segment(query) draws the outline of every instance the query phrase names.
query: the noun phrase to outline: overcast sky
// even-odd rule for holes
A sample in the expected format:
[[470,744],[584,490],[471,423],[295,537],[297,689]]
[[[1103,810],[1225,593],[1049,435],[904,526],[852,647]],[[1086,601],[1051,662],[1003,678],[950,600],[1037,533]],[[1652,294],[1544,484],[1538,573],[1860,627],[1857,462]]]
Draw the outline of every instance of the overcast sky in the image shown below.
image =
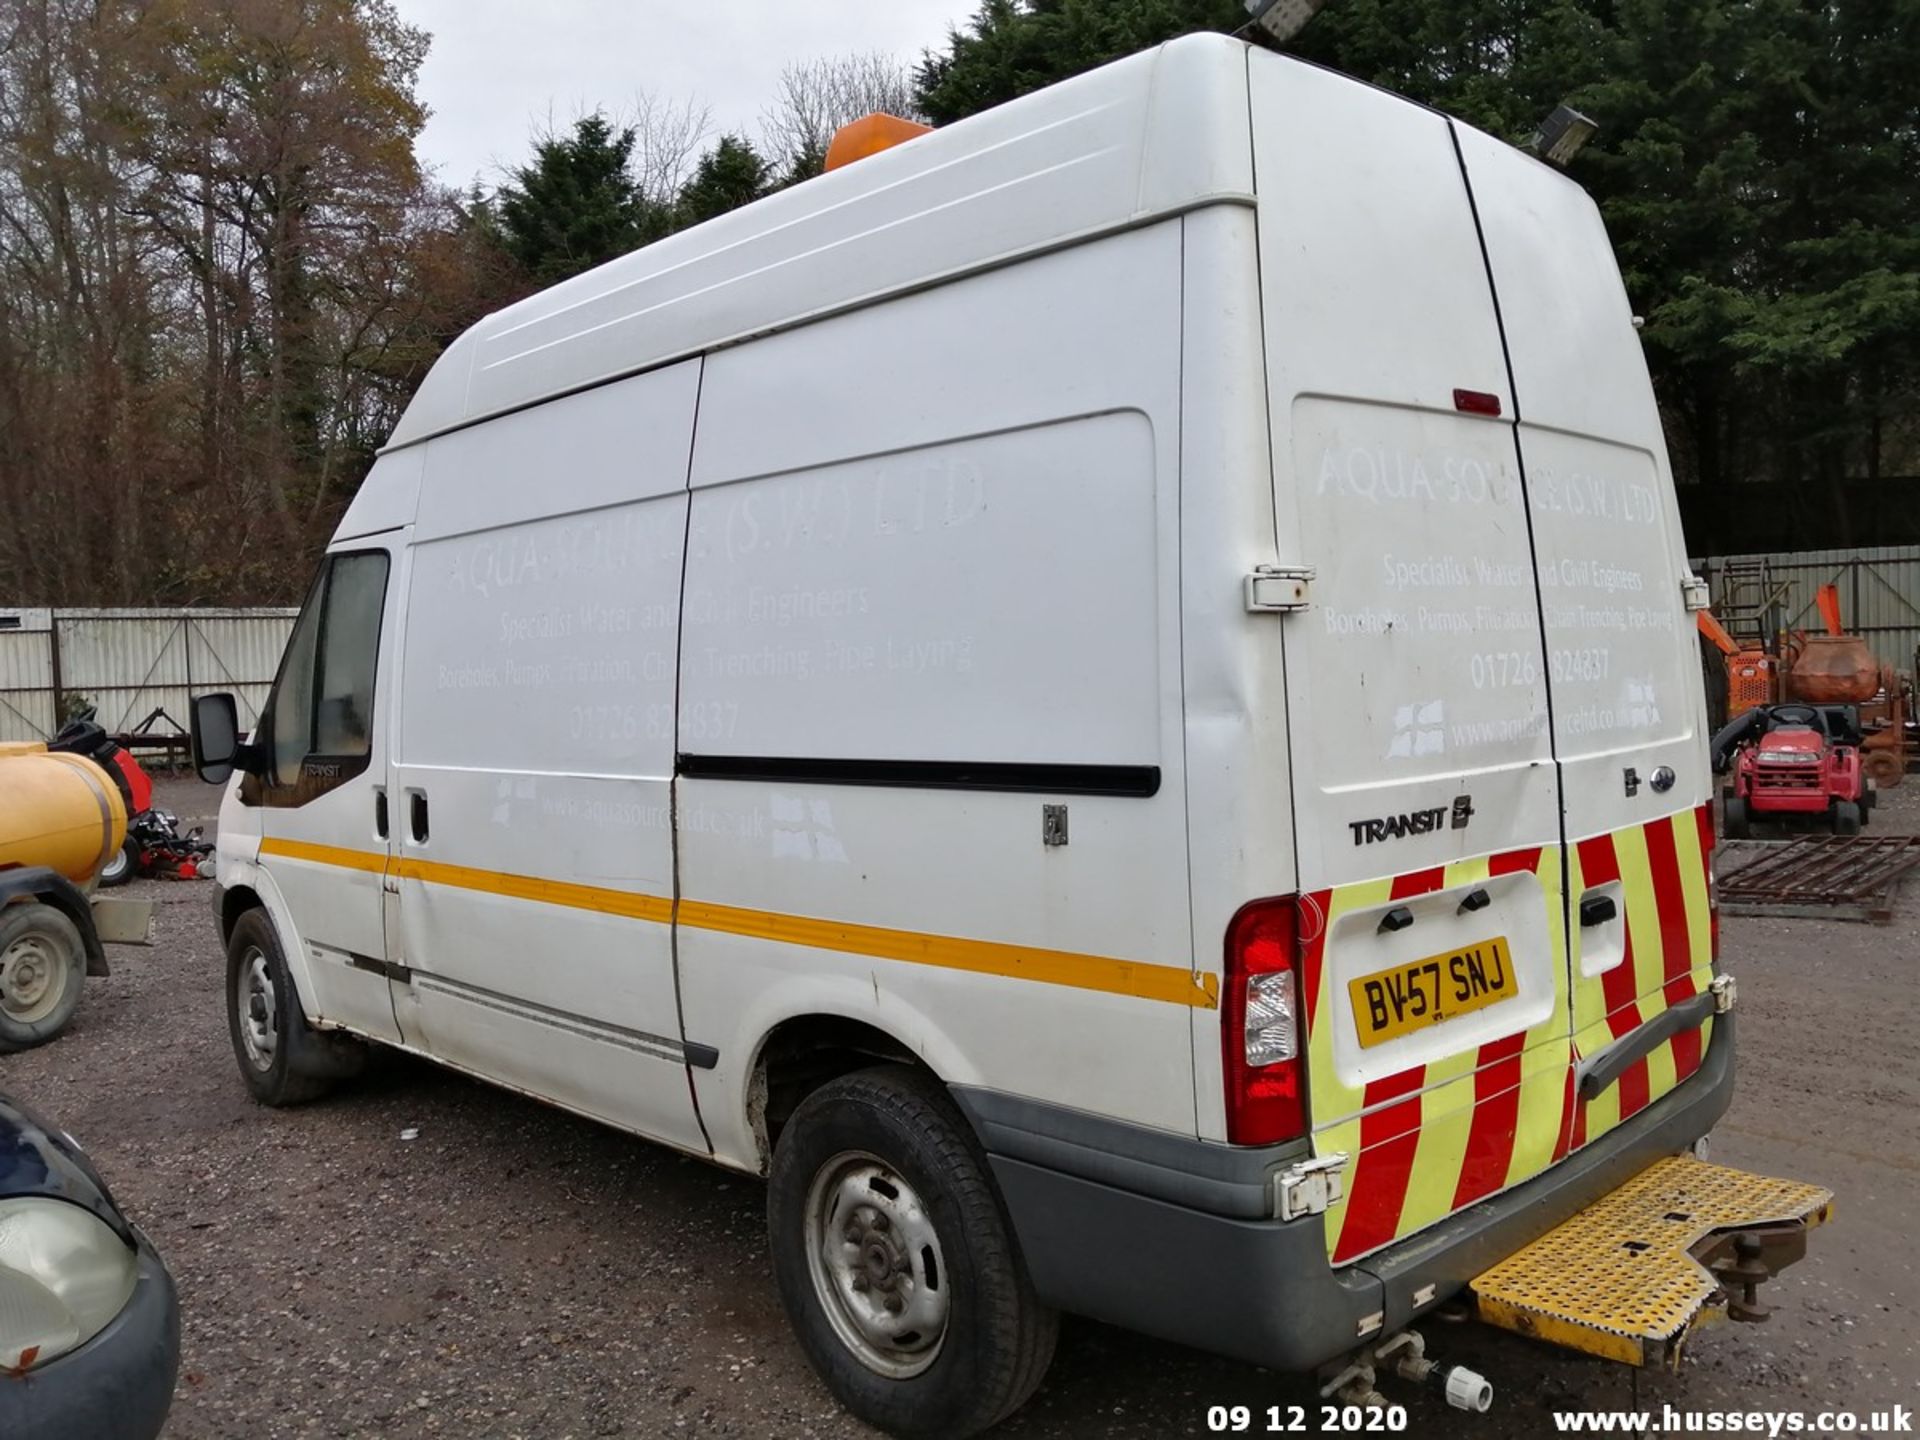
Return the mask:
[[783,65],[793,60],[876,50],[912,59],[943,41],[950,23],[970,15],[976,0],[650,0],[396,0],[404,19],[429,31],[433,42],[420,81],[421,96],[433,112],[419,144],[422,158],[444,183],[463,187],[477,175],[492,185],[502,167],[526,159],[530,131],[552,119],[561,127],[594,108],[627,111],[641,92],[676,100],[693,98],[710,105],[716,129],[757,133],[759,113]]

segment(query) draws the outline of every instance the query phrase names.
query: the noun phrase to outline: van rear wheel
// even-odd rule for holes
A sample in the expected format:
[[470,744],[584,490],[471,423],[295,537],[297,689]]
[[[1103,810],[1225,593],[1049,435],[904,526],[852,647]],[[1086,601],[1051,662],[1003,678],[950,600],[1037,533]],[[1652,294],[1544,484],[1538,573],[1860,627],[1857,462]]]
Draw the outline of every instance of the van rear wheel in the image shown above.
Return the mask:
[[803,1100],[780,1134],[769,1180],[769,1225],[774,1273],[784,1306],[808,1358],[841,1404],[862,1420],[903,1438],[973,1436],[1009,1415],[1036,1390],[1053,1354],[1059,1317],[1037,1300],[977,1139],[937,1082],[902,1066],[880,1066],[832,1080]]

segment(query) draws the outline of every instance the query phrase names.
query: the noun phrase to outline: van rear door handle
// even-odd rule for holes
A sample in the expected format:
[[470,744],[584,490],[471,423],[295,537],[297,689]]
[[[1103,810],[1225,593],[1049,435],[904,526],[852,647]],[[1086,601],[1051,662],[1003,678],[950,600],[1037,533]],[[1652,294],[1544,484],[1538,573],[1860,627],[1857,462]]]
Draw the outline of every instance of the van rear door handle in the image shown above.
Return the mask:
[[1581,900],[1579,908],[1579,920],[1582,928],[1590,928],[1604,924],[1616,918],[1618,911],[1615,899],[1608,895],[1589,895]]

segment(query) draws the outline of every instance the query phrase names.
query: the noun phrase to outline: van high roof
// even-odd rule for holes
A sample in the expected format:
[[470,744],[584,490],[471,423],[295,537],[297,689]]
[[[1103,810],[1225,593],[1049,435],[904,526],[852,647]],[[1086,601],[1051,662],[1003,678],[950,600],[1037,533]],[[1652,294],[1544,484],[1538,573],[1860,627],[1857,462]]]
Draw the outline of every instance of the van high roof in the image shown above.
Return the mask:
[[1219,35],[1192,35],[1045,89],[793,187],[607,263],[485,318],[456,340],[434,366],[392,435],[388,448],[403,447],[461,426],[709,349],[1147,220],[1222,201],[1252,203],[1254,188],[1248,122],[1247,43]]

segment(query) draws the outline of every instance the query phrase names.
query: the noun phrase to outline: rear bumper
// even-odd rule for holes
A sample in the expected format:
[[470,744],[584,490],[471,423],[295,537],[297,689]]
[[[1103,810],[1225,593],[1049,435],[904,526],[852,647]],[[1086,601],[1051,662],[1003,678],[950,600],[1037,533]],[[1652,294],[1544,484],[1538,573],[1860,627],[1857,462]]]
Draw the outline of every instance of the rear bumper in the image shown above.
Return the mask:
[[[1731,1104],[1734,1075],[1734,1016],[1718,1016],[1707,1053],[1694,1077],[1640,1114],[1533,1180],[1481,1202],[1353,1266],[1331,1268],[1320,1216],[1287,1223],[1231,1213],[1262,1186],[1232,1184],[1250,1172],[1221,1177],[1220,1155],[1249,1156],[1193,1140],[1196,1178],[1187,1196],[1171,1197],[1164,1183],[1168,1140],[1157,1137],[1152,1170],[1140,1171],[1079,1141],[1040,1141],[1002,1104],[975,1091],[958,1094],[982,1136],[1037,1292],[1051,1305],[1143,1333],[1280,1370],[1303,1371],[1341,1356],[1370,1336],[1389,1333],[1462,1290],[1471,1280],[1656,1161],[1706,1134]],[[1272,1154],[1271,1170],[1299,1157],[1297,1150]]]
[[171,1405],[179,1358],[179,1316],[175,1285],[153,1248],[141,1236],[138,1275],[134,1292],[118,1316],[87,1344],[18,1378],[0,1377],[0,1435],[12,1440],[149,1440],[158,1435]]

